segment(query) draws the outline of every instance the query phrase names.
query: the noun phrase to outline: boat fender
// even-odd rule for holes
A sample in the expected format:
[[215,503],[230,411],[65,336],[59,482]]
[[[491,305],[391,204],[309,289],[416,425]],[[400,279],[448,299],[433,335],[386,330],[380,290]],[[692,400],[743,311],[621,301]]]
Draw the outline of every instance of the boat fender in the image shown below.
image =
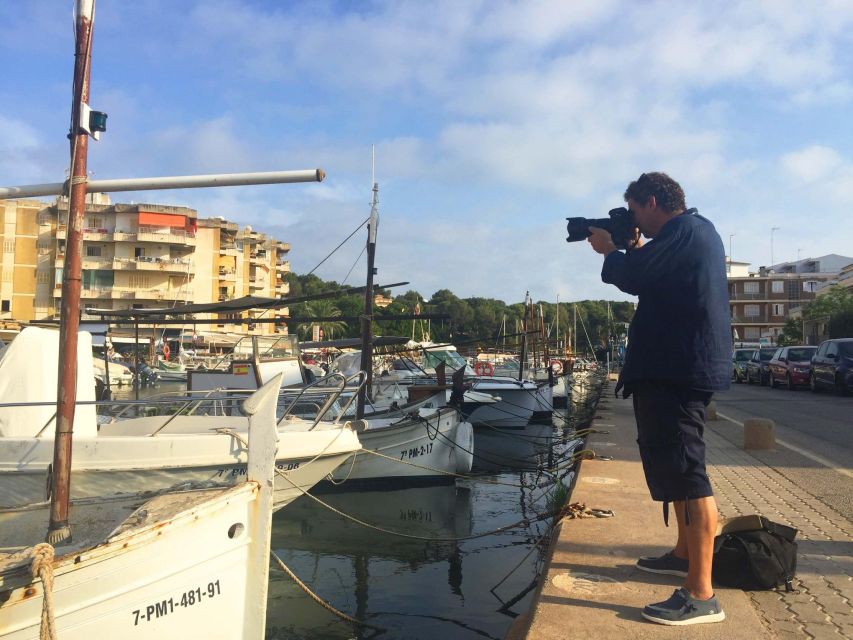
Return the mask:
[[456,465],[456,473],[466,474],[471,471],[473,463],[474,437],[474,431],[470,422],[460,422],[456,428],[454,441],[455,445]]
[[551,369],[555,375],[560,375],[563,371],[563,366],[562,361],[554,359],[556,360],[551,360],[550,365]]

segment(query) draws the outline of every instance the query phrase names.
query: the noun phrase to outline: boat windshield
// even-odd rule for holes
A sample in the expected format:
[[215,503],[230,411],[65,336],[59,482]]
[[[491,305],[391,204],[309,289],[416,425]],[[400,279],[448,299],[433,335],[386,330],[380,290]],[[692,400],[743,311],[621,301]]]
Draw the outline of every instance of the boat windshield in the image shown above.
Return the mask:
[[435,368],[438,364],[442,362],[452,369],[457,370],[466,366],[467,362],[458,352],[446,350],[427,350],[425,353],[425,363],[428,368]]

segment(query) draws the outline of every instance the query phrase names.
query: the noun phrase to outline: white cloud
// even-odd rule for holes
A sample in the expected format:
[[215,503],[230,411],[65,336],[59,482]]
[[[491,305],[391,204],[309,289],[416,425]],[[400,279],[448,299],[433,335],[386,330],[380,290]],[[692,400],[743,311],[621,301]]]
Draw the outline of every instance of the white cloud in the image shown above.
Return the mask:
[[843,164],[843,159],[837,151],[825,146],[814,145],[804,149],[784,155],[781,161],[786,172],[797,180],[808,183],[832,177]]

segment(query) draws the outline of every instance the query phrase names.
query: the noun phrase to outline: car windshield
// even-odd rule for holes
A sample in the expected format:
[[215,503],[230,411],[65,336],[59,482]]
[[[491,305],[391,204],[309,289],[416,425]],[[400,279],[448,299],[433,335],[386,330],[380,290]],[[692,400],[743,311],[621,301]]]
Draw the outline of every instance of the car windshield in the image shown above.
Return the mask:
[[802,348],[793,348],[789,350],[788,359],[796,362],[809,361],[816,351],[816,347],[806,347]]
[[760,349],[760,360],[763,362],[767,362],[771,360],[777,349]]
[[749,360],[753,352],[752,350],[737,350],[734,354],[733,360],[736,362],[745,362]]
[[846,357],[853,357],[853,343],[849,342],[844,342],[839,344],[839,350],[840,354]]

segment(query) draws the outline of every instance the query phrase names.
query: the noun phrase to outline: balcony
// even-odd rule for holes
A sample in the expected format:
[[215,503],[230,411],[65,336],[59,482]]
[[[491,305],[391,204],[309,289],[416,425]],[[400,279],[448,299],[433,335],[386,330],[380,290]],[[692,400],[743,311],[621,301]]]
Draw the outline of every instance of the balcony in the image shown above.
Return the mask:
[[113,260],[112,268],[118,270],[162,271],[169,272],[187,273],[191,264],[191,260],[178,258],[160,258],[140,256],[133,258],[117,258]]
[[277,263],[276,264],[276,270],[280,272],[289,272],[290,270],[290,265],[289,261],[281,261]]
[[137,233],[125,230],[115,230],[112,235],[112,240],[122,242],[132,241],[136,240]]
[[[97,270],[108,269],[112,267],[112,259],[110,258],[98,256],[84,256],[82,259],[82,269],[95,269]],[[57,259],[57,266],[59,266],[59,259]],[[62,261],[64,266],[64,255]]]
[[154,242],[164,244],[179,244],[189,246],[194,246],[196,242],[195,234],[181,230],[153,228],[140,226],[136,236],[136,242]]
[[236,246],[232,244],[226,244],[224,245],[220,245],[219,251],[220,255],[236,257],[238,253]]
[[232,269],[228,269],[220,268],[218,272],[219,278],[220,280],[231,281],[236,281],[236,270]]
[[787,318],[783,316],[771,315],[767,313],[761,313],[763,314],[749,316],[738,314],[732,314],[732,324],[776,324],[783,325]]

